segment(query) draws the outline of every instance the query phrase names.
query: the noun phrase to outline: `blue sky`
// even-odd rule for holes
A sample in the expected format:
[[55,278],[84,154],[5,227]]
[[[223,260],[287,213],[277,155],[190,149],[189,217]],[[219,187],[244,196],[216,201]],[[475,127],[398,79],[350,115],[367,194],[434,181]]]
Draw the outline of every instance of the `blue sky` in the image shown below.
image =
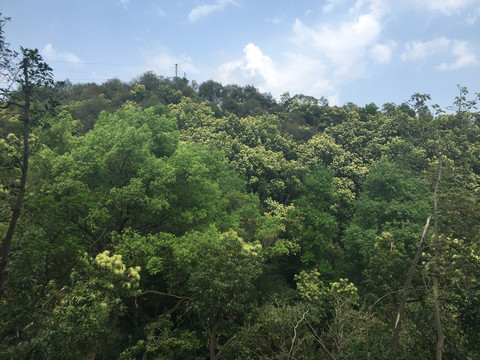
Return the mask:
[[429,93],[433,102],[445,107],[451,104],[458,93],[457,84],[468,87],[471,94],[480,92],[480,0],[325,0],[317,1],[295,0],[176,0],[0,0],[0,12],[13,19],[5,26],[5,36],[15,50],[20,46],[39,49],[59,80],[69,79],[73,82],[101,82],[114,77],[127,82],[146,71],[169,77],[175,75],[175,64],[179,64],[180,74],[199,83],[211,79],[227,84],[252,85],[277,97],[284,92],[328,98],[331,104],[355,103],[361,106],[373,102],[380,106],[387,102],[402,103],[415,93]]

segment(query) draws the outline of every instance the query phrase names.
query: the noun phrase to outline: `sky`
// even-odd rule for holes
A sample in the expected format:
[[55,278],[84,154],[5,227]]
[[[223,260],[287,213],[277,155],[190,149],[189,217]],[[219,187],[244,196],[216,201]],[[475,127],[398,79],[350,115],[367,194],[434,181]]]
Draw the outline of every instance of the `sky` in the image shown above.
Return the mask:
[[175,77],[175,64],[178,64],[178,75],[199,83],[212,79],[223,84],[253,85],[261,91],[270,93],[277,99],[286,92],[326,98],[331,105],[342,105],[349,102],[362,106],[373,102],[379,106],[389,102],[400,104],[406,101],[415,93],[430,94],[432,103],[445,108],[452,104],[459,92],[457,85],[466,86],[472,96],[480,91],[480,0],[229,0],[0,0],[0,12],[11,19],[4,28],[4,34],[12,49],[37,48],[53,69],[57,80],[68,79],[74,83],[101,82],[114,78],[130,82],[148,70],[165,77]]

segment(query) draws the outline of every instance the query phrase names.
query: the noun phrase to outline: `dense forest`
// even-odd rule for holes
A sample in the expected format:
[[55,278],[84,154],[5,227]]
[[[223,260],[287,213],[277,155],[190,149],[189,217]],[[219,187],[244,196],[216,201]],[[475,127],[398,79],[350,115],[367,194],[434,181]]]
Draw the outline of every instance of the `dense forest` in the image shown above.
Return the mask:
[[252,86],[225,85],[211,80],[198,84],[183,78],[167,78],[148,72],[127,83],[114,78],[101,84],[57,82],[37,50],[11,51],[2,31],[6,19],[2,17],[0,31],[2,94],[0,123],[0,359],[443,359],[479,359],[480,351],[480,114],[475,105],[480,99],[463,86],[447,110],[433,104],[428,94],[414,94],[404,103],[332,106],[324,99],[286,93],[278,100]]

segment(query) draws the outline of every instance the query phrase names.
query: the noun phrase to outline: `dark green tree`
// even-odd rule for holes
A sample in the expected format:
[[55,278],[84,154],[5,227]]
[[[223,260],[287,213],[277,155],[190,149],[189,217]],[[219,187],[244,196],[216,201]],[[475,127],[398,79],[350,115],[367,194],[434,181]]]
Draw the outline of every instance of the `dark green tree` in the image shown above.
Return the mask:
[[325,277],[331,279],[334,265],[340,254],[340,249],[337,243],[334,242],[338,234],[338,226],[336,217],[332,213],[332,208],[337,199],[336,190],[332,182],[333,172],[322,165],[318,165],[313,171],[307,174],[303,183],[299,187],[299,191],[300,197],[294,201],[296,210],[295,213],[299,227],[297,236],[300,236],[302,249],[301,258],[303,266],[309,269],[318,268]]
[[[427,184],[414,178],[403,175],[401,171],[394,164],[383,161],[374,166],[363,184],[360,196],[355,205],[355,212],[351,223],[346,230],[343,240],[348,262],[351,266],[351,278],[359,281],[359,276],[369,263],[376,250],[377,237],[385,233],[390,233],[392,245],[399,249],[403,249],[408,256],[413,256],[417,248],[419,234],[421,235],[425,219],[432,213]],[[374,267],[378,265],[374,264],[370,265]]]

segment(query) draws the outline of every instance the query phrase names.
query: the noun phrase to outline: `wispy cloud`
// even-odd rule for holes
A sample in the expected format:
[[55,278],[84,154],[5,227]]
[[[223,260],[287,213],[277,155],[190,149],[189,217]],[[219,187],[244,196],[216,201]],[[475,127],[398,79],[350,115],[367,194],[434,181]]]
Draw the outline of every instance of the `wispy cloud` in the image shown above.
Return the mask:
[[189,21],[193,23],[194,22],[215,12],[221,11],[225,9],[229,5],[237,5],[233,0],[218,0],[212,4],[206,4],[198,6],[191,10],[188,16]]
[[438,66],[438,69],[443,70],[454,70],[459,69],[466,66],[474,65],[478,65],[479,62],[475,55],[471,50],[468,41],[463,41],[455,40],[452,45],[451,51],[452,55],[456,57],[456,61],[448,63],[443,63]]
[[325,13],[327,13],[331,12],[340,5],[344,3],[346,1],[344,0],[326,0],[326,2],[322,9]]
[[475,24],[480,16],[480,6],[477,6],[479,7],[475,9],[470,13],[469,13],[466,19],[466,23],[471,25]]
[[157,4],[153,4],[153,11],[158,15],[161,17],[166,17],[167,15],[165,11],[159,6]]
[[181,71],[178,76],[183,76],[184,71],[188,77],[198,74],[198,70],[194,65],[191,57],[184,54],[177,55],[172,53],[168,48],[162,46],[152,51],[143,54],[143,64],[136,66],[126,67],[124,70],[124,78],[133,78],[148,71],[152,71],[157,74],[162,74],[168,77],[170,76],[174,76],[175,72],[175,63],[179,66]]
[[421,60],[434,55],[443,54],[447,53],[451,42],[450,40],[444,37],[440,37],[438,38],[424,42],[418,41],[414,41],[410,42],[405,45],[405,50],[401,57],[403,61],[414,60]]
[[472,0],[424,0],[419,2],[415,1],[416,5],[423,6],[432,11],[437,11],[442,13],[446,15],[450,15],[460,10],[468,5],[472,3]]
[[468,41],[458,40],[451,40],[444,37],[440,37],[426,42],[416,41],[410,42],[405,45],[405,50],[401,57],[403,61],[415,61],[424,60],[432,57],[439,58],[449,58],[453,57],[453,61],[445,61],[435,67],[441,70],[455,70],[467,66],[480,64]]
[[379,43],[372,46],[369,51],[369,54],[372,59],[373,60],[378,63],[387,63],[391,60],[392,56],[392,52],[393,50],[396,46],[396,42],[392,41],[388,41],[387,43],[381,44]]
[[168,52],[165,52],[150,56],[146,60],[146,67],[150,70],[155,70],[155,72],[168,74],[169,73],[174,74],[175,64],[178,64],[183,71],[191,75],[198,73],[198,71],[193,64],[192,60],[189,56],[183,55],[178,56],[172,54]]
[[64,51],[59,51],[54,48],[52,44],[47,44],[41,51],[42,55],[46,61],[59,61],[77,65],[84,63],[79,57],[74,54],[70,52]]
[[129,0],[120,0],[120,4],[125,8],[123,9],[127,9],[128,8]]
[[283,19],[278,17],[274,17],[276,18],[266,18],[265,21],[272,24],[277,25],[281,24],[283,21]]

